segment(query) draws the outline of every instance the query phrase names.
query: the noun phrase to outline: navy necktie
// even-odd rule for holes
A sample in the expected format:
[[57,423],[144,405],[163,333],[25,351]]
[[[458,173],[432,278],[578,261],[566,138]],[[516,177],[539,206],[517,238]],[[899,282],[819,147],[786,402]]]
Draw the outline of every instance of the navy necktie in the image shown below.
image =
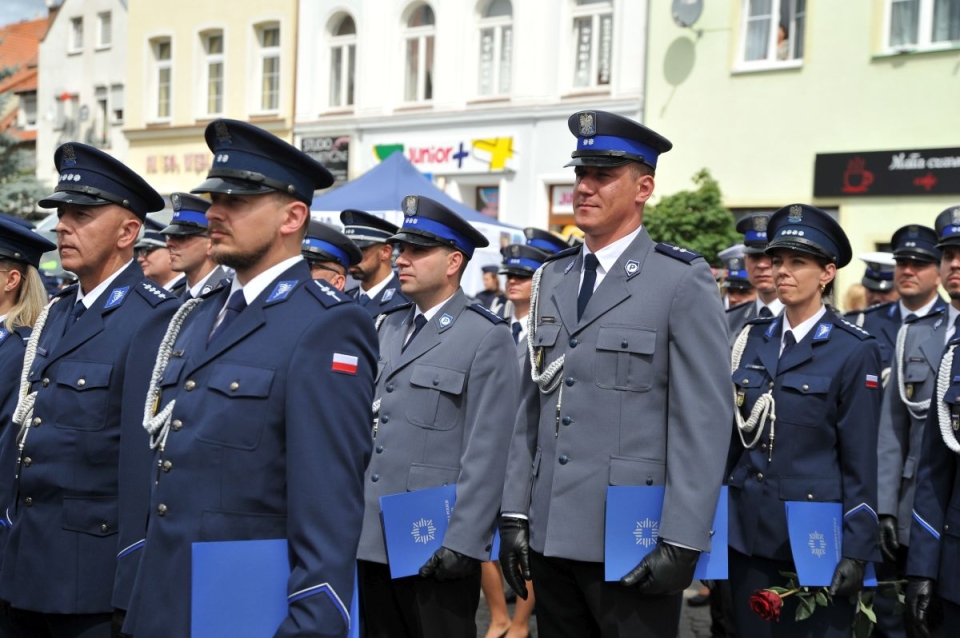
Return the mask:
[[[917,319],[917,315],[914,313],[910,313],[904,318],[904,323],[908,323],[913,321]],[[960,318],[960,316],[957,317]]]
[[222,321],[214,330],[211,334],[208,340],[208,345],[224,332],[227,326],[234,321],[241,312],[247,305],[242,289],[233,292],[227,303],[225,312]]
[[420,314],[415,317],[414,324],[414,329],[410,336],[402,348],[402,353],[409,346],[427,322],[424,314]]
[[597,275],[597,269],[599,262],[595,254],[591,253],[585,256],[584,261],[584,273],[578,297],[577,311],[578,313],[578,322],[582,317],[583,313],[589,301],[593,294],[596,283]]
[[359,292],[359,301],[360,305],[365,307],[369,303],[371,299],[369,295],[364,292]]
[[787,330],[785,334],[783,339],[784,345],[783,349],[780,355],[781,360],[787,356],[794,348],[797,342],[793,333],[792,330]]
[[71,310],[64,328],[64,335],[71,328],[86,311],[87,309],[82,301],[77,301]]
[[519,344],[519,337],[522,330],[522,324],[518,321],[513,321],[511,328],[513,337],[515,344]]
[[759,317],[764,318],[768,318],[773,316],[773,314],[771,310],[766,306],[764,306],[760,309],[759,313]]

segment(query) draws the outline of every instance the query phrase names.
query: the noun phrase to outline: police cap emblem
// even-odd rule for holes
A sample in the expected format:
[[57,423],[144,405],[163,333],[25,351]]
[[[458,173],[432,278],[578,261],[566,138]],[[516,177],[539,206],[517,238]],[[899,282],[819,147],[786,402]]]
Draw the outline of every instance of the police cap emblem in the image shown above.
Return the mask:
[[753,224],[754,230],[759,232],[763,232],[767,230],[768,222],[767,216],[763,215],[756,215],[753,219]]
[[62,162],[63,167],[71,167],[77,164],[77,160],[74,147],[70,144],[66,144],[63,149]]
[[173,193],[171,196],[171,204],[174,211],[181,211],[181,201],[179,193]]
[[514,258],[520,258],[520,250],[519,245],[513,244],[507,247],[508,252],[508,256]]
[[412,216],[416,215],[418,207],[418,198],[414,195],[409,195],[404,198],[403,205],[403,211],[404,215],[408,216]]
[[215,131],[218,141],[225,145],[228,145],[232,143],[232,138],[226,123],[221,120],[215,121]]
[[596,116],[594,112],[590,111],[586,111],[579,114],[579,132],[581,136],[592,136],[596,134]]
[[788,215],[788,222],[793,223],[798,223],[802,222],[802,207],[799,205],[794,205],[790,207]]
[[954,207],[951,212],[952,224],[955,225],[960,225],[960,207]]

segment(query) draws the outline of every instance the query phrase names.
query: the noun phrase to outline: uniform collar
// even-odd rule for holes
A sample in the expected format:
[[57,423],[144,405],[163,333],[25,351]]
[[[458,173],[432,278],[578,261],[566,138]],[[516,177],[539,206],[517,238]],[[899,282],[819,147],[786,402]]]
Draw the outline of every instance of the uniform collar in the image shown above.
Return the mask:
[[764,304],[760,297],[758,295],[755,301],[755,308],[758,316],[762,308],[766,307],[769,309],[773,316],[778,316],[783,309],[784,306],[780,300],[776,298],[768,304]]
[[457,294],[455,293],[438,304],[433,307],[428,309],[425,311],[421,311],[417,305],[414,316],[415,317],[422,314],[428,322],[438,313],[440,309],[452,299]]
[[213,269],[206,275],[195,285],[190,288],[190,294],[193,299],[199,297],[208,281],[215,273],[221,272],[220,267],[215,265]]
[[181,272],[177,274],[174,278],[167,282],[161,287],[168,291],[172,291],[179,283],[179,282],[185,278],[185,274]]
[[391,270],[387,277],[380,282],[371,287],[368,291],[363,289],[362,282],[359,287],[359,294],[366,294],[370,299],[374,299],[376,297],[388,286],[395,276],[392,270]]
[[[641,233],[642,225],[636,229],[636,230],[593,253],[597,257],[599,264],[598,271],[598,275],[604,275],[609,272],[626,249],[637,237]],[[583,252],[584,256],[593,252],[584,243]]]
[[271,283],[284,272],[299,262],[304,260],[302,256],[299,254],[294,257],[289,258],[269,268],[248,281],[246,285],[241,285],[236,277],[234,277],[229,294],[227,298],[237,290],[243,289],[244,298],[248,305],[252,304],[257,298],[267,287]]
[[913,314],[918,317],[926,316],[933,308],[939,300],[939,295],[934,295],[930,302],[916,310],[908,310],[901,300],[897,302],[899,306],[900,310],[901,321],[904,321],[908,315]]
[[78,283],[77,292],[77,297],[76,301],[84,303],[85,308],[89,310],[106,289],[110,287],[114,280],[132,264],[133,260],[131,259],[88,293],[84,294],[80,285]]
[[800,343],[803,339],[821,319],[826,313],[826,306],[822,305],[819,311],[796,327],[791,327],[786,313],[783,313],[783,329],[781,333],[781,351],[783,347],[783,337],[788,330],[792,330],[796,343]]

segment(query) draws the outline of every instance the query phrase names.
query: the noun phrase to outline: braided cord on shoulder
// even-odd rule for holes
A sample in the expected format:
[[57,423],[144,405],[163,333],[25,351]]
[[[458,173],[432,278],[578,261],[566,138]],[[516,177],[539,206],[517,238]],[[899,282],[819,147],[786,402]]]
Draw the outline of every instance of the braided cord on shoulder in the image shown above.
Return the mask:
[[952,427],[950,410],[943,400],[950,385],[952,367],[956,345],[955,343],[948,348],[941,361],[938,373],[936,390],[937,395],[938,420],[942,439],[947,447],[955,453],[960,454],[960,446]]
[[17,477],[19,479],[19,467],[25,446],[26,440],[32,421],[37,391],[30,392],[30,383],[29,378],[41,337],[52,306],[61,300],[61,297],[55,297],[42,310],[35,323],[30,337],[27,343],[21,377],[17,405],[12,420],[20,426],[16,439],[18,448]]
[[[769,420],[770,425],[769,446],[769,452],[771,456],[775,435],[775,425],[776,419],[775,404],[772,389],[759,397],[755,403],[747,420],[744,420],[737,405],[737,392],[734,388],[734,413],[738,434],[745,449],[751,449],[757,445]],[[750,323],[742,329],[733,346],[731,361],[731,372],[735,372],[739,367],[749,337]],[[756,431],[752,440],[748,443],[744,435]]]
[[552,362],[542,373],[538,372],[536,349],[534,343],[535,339],[539,302],[540,283],[544,266],[540,266],[534,274],[531,286],[530,310],[527,317],[527,346],[531,364],[531,378],[539,387],[544,394],[550,394],[558,387],[561,379],[559,373],[563,367],[565,355],[561,355],[558,359]]
[[[899,394],[901,400],[913,417],[920,419],[924,419],[930,406],[931,400],[927,399],[923,401],[915,402],[908,400],[906,394],[904,377],[905,369],[904,362],[906,337],[910,324],[904,324],[898,332],[895,347],[894,365],[896,365],[898,374],[897,381],[897,387]],[[885,378],[884,385],[888,382]]]

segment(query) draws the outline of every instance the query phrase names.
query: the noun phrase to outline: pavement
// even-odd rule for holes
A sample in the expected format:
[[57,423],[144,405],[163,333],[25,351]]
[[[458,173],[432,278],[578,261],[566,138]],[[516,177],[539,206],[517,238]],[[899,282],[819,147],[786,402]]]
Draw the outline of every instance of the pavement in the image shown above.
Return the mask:
[[[698,607],[691,607],[684,602],[681,615],[680,630],[677,638],[710,638],[710,618],[708,606]],[[477,615],[478,637],[484,638],[488,629],[490,620],[488,609],[482,594]],[[695,581],[684,593],[685,599],[695,595],[699,589],[699,582]],[[536,616],[534,614],[530,629],[530,638],[537,638]],[[510,603],[508,609],[512,618],[514,604]]]

